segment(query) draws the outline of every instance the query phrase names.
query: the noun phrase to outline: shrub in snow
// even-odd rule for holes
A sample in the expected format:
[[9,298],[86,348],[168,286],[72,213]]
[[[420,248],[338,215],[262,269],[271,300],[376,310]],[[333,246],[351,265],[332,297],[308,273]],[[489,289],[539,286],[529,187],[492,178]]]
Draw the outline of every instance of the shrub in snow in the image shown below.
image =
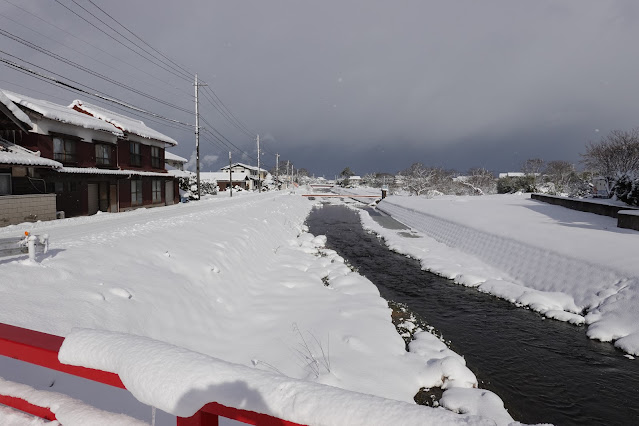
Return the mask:
[[[187,177],[179,177],[179,184],[180,190],[184,191],[184,196],[190,200],[194,200],[198,199],[197,190],[197,179],[195,175]],[[217,194],[218,187],[216,181],[202,180],[200,182],[200,195],[213,195]]]
[[534,176],[529,175],[525,176],[511,176],[499,178],[497,182],[497,193],[501,194],[521,192],[535,192],[537,189],[535,185],[535,180]]
[[614,182],[612,191],[616,198],[630,205],[639,206],[639,178],[635,177],[634,174],[628,173],[624,173],[619,175],[618,175]]

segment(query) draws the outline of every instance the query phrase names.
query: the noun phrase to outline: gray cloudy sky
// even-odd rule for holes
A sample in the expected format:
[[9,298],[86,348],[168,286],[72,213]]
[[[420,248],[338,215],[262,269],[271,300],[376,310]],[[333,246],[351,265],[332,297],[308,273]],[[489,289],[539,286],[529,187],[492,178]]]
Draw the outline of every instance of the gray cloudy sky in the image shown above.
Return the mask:
[[[348,165],[358,174],[376,171],[396,172],[415,162],[464,170],[478,165],[498,171],[517,170],[526,158],[578,160],[586,142],[617,128],[628,129],[639,125],[639,4],[636,0],[512,1],[345,1],[210,1],[92,0],[144,40],[207,82],[237,117],[262,136],[265,165],[273,167],[275,152],[316,174],[332,176]],[[72,1],[0,0],[0,28],[121,82],[191,111],[193,86],[141,58],[68,11],[60,3],[93,20]],[[139,96],[0,36],[2,51],[165,116],[193,123],[192,115]],[[76,98],[90,99],[39,81],[0,65],[0,87],[61,103],[69,103]],[[228,123],[204,100],[201,104],[204,117],[224,135],[251,156],[257,155],[253,141]],[[181,144],[173,151],[189,159],[194,148],[193,133],[145,120],[149,126],[173,136]],[[202,157],[209,155],[205,169],[218,169],[226,159],[228,150],[203,140]],[[74,1],[135,40],[86,0]],[[15,4],[68,32],[58,30],[9,3]]]

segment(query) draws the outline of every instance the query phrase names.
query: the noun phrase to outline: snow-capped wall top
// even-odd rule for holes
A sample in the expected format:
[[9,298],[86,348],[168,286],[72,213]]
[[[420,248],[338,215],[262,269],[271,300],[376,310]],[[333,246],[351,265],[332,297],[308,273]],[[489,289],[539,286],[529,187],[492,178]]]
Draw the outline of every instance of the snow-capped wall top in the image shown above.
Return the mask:
[[134,119],[106,109],[102,107],[87,103],[80,100],[74,100],[69,107],[71,109],[83,111],[98,119],[102,120],[115,126],[119,129],[125,132],[137,135],[144,138],[155,140],[166,143],[173,146],[177,145],[177,141],[165,135],[146,126],[143,121]]
[[33,128],[33,124],[26,114],[15,105],[5,94],[1,89],[0,92],[0,103],[4,105],[9,111],[9,112],[13,114],[13,118],[17,120],[22,123],[23,127],[29,129]]
[[165,160],[169,161],[185,163],[188,161],[187,159],[179,156],[168,151],[165,151]]
[[7,97],[16,104],[40,114],[46,118],[90,129],[108,132],[120,136],[124,136],[121,131],[105,122],[60,105],[44,100],[37,99],[7,91],[4,91]]
[[[212,181],[229,181],[229,172],[201,172],[200,175],[201,180]],[[244,181],[247,177],[247,173],[241,173],[234,172],[232,175],[232,181]]]
[[40,166],[56,168],[61,168],[62,164],[56,161],[49,159],[40,157],[40,152],[35,152],[0,138],[0,164],[16,165],[21,166]]

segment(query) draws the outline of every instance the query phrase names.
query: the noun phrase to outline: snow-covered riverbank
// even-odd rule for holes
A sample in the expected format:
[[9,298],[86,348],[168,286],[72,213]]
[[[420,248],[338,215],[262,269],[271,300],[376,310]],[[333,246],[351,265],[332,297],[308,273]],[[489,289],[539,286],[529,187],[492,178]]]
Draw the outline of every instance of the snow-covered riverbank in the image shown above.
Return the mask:
[[405,238],[401,231],[385,229],[362,211],[362,219],[366,227],[383,236],[391,249],[421,260],[423,268],[454,280],[538,311],[551,318],[588,325],[588,337],[605,341],[614,341],[616,346],[632,354],[639,354],[639,266],[635,260],[639,235],[634,231],[616,228],[615,219],[572,210],[531,200],[526,194],[473,197],[441,197],[433,198],[393,196],[381,202],[377,208],[412,228],[422,238]]
[[[479,414],[504,425],[512,420],[494,394],[474,388],[478,382],[461,357],[426,332],[416,340],[416,351],[407,354],[404,342],[391,323],[390,310],[372,282],[352,271],[334,251],[323,249],[325,238],[306,234],[303,223],[313,204],[299,195],[275,194],[243,194],[232,199],[213,197],[196,203],[117,214],[108,214],[0,228],[0,237],[19,235],[25,231],[50,235],[50,251],[33,264],[24,258],[0,260],[0,322],[64,336],[77,327],[125,333],[154,339],[228,362],[286,376],[410,403],[419,388],[438,386],[460,390],[448,393],[447,406],[465,415],[454,415],[454,422],[482,422],[471,414]],[[433,423],[451,414],[442,409],[422,408],[433,413]],[[56,385],[49,390],[64,391]],[[105,407],[114,411],[123,407]]]

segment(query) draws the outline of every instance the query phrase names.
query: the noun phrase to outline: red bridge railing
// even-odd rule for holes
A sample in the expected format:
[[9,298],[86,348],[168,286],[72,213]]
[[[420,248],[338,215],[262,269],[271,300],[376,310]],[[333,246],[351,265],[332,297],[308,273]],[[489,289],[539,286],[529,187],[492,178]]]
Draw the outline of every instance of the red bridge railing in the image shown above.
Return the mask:
[[[0,324],[0,356],[4,356],[97,382],[119,388],[126,389],[118,375],[113,373],[87,368],[63,364],[58,361],[58,353],[64,340],[62,337],[1,323]],[[219,416],[248,424],[270,426],[301,426],[296,423],[291,422],[260,413],[225,406],[211,401],[191,417],[185,418],[177,417],[177,426],[218,426]],[[47,408],[34,405],[23,399],[8,395],[0,395],[0,404],[6,405],[35,416],[50,420],[55,420],[55,414]]]

